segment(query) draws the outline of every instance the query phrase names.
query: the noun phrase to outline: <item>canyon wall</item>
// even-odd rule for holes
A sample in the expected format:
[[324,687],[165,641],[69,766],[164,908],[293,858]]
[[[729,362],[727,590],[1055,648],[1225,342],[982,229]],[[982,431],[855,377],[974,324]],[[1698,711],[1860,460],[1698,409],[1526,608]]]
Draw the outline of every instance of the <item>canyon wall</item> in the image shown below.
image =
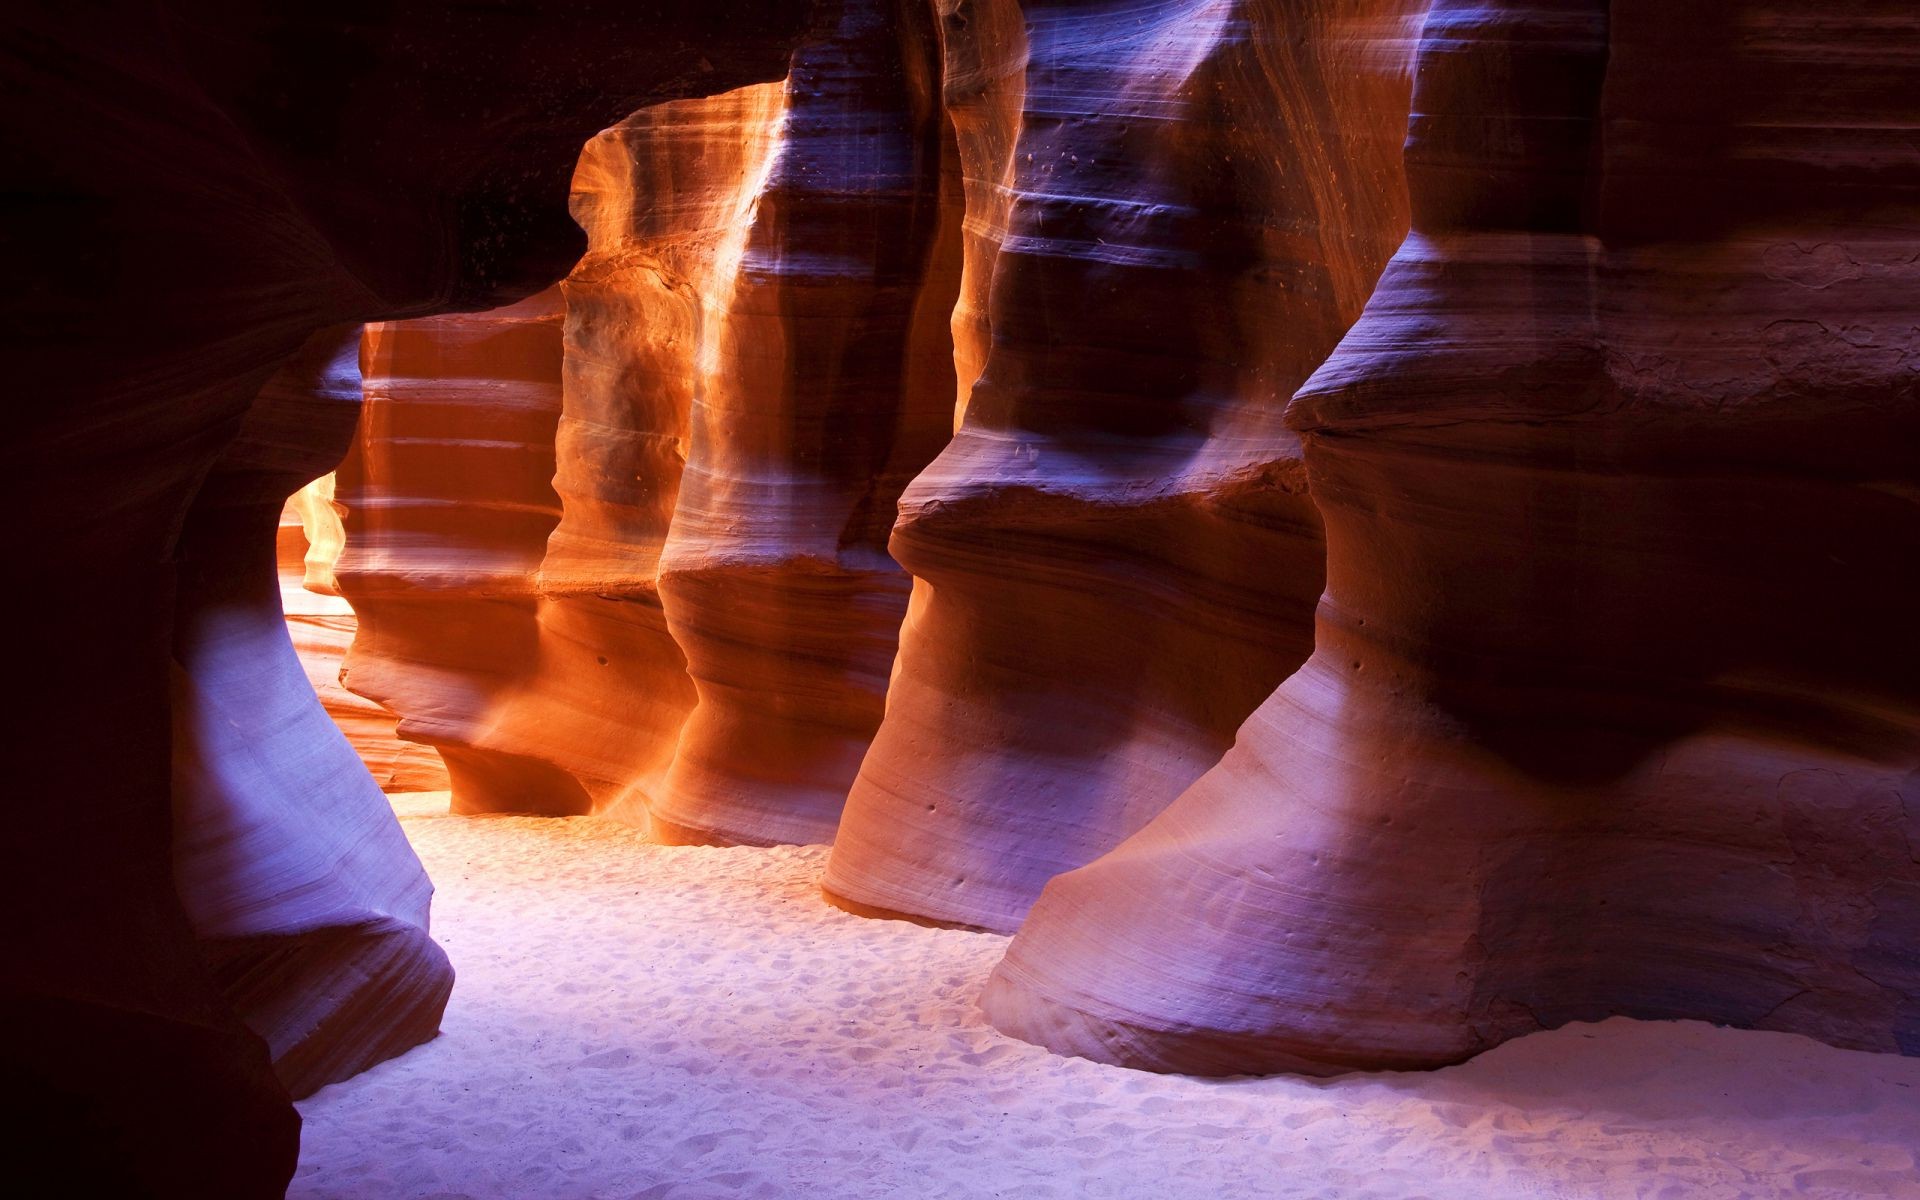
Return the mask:
[[958,284],[959,203],[943,203],[943,117],[938,94],[940,66],[931,13],[922,0],[834,0],[819,7],[815,31],[797,52],[787,83],[786,109],[737,259],[706,314],[700,386],[690,412],[689,456],[662,561],[660,585],[670,632],[685,652],[699,698],[650,813],[659,840],[763,843],[832,841],[846,794],[879,721],[909,581],[885,550],[899,494],[951,435],[954,385],[947,326]]
[[[847,907],[992,928],[1021,927],[984,1000],[999,1027],[1065,1052],[1156,1069],[1226,1072],[1435,1066],[1539,1027],[1618,1012],[1796,1031],[1848,1046],[1920,1053],[1920,646],[1906,631],[1917,521],[1915,15],[1896,0],[1441,0],[1424,18],[1398,0],[942,0],[941,4],[398,5],[360,19],[226,0],[11,10],[1,24],[11,366],[32,391],[3,459],[15,673],[35,690],[16,718],[4,1016],[16,1168],[93,1194],[275,1196],[292,1173],[299,1121],[287,1097],[432,1035],[448,972],[426,931],[428,888],[374,787],[305,684],[272,598],[279,501],[329,464],[351,400],[340,330],[361,323],[369,417],[339,484],[351,525],[339,585],[366,605],[347,677],[444,754],[462,810],[611,811],[678,841],[820,839],[848,796],[825,887]],[[1421,29],[1410,119],[1407,34]]]
[[[575,811],[614,811],[673,841],[824,840],[846,795],[823,888],[849,910],[1019,932],[983,1001],[1000,1028],[1060,1050],[1135,1066],[1216,1073],[1437,1066],[1538,1027],[1620,1013],[1792,1030],[1851,1047],[1915,1051],[1920,891],[1910,799],[1920,772],[1920,706],[1898,608],[1913,555],[1915,156],[1908,141],[1915,21],[1893,4],[1652,5],[1651,0],[1273,0],[1141,5],[966,0],[933,9],[824,8],[785,85],[683,104],[611,130],[582,157],[574,205],[596,248],[570,280],[556,443],[561,504],[516,635],[552,692],[515,710],[476,659],[396,707],[433,716],[463,696],[489,715],[461,736],[470,748],[522,721]],[[605,626],[550,627],[558,604],[607,604],[645,644],[627,658]],[[493,765],[474,807],[528,807],[536,787]],[[897,494],[888,555],[913,576],[883,705],[881,675],[904,581],[880,545]],[[437,484],[450,499],[500,484],[472,473]],[[936,447],[948,392],[957,434],[900,490]],[[591,720],[568,708],[589,695],[622,698]]]
[[[333,499],[336,484],[331,471],[294,492],[282,510],[277,530],[277,561],[281,610],[304,672],[321,703],[383,792],[445,791],[451,784],[438,754],[424,744],[398,738],[394,713],[344,687],[339,678],[358,623],[350,604],[339,594],[334,575],[335,563],[344,546],[344,529]],[[353,385],[356,404],[361,394],[356,362]]]
[[784,82],[648,109],[589,143],[575,174],[574,208],[590,249],[557,294],[515,310],[376,325],[367,332],[368,416],[338,488],[350,538],[337,575],[363,622],[347,666],[349,686],[400,713],[402,735],[436,746],[450,766],[456,811],[606,812],[649,825],[660,840],[762,843],[827,841],[880,712],[908,581],[884,552],[898,493],[950,436],[954,383],[945,327],[958,283],[958,202],[936,90],[939,68],[931,19],[921,4],[863,1],[821,5]]
[[430,883],[391,814],[387,799],[307,682],[280,605],[276,536],[285,500],[343,454],[360,411],[359,326],[351,323],[319,332],[262,388],[234,437],[203,481],[181,531],[173,645],[172,855],[176,890],[222,994],[249,1028],[267,1039],[277,1077],[296,1098],[434,1036],[454,977],[446,957],[427,935]]
[[508,717],[538,686],[537,575],[546,540],[561,516],[553,488],[555,427],[559,414],[563,316],[557,287],[503,309],[368,325],[361,346],[366,404],[355,449],[337,469],[335,499],[345,511],[346,546],[335,565],[336,582],[360,623],[342,683],[400,715],[399,734],[433,747],[445,761],[459,811],[487,811],[529,798],[549,813],[587,812],[589,805],[578,781],[546,763],[544,738]]
[[1155,1069],[1222,1073],[1435,1067],[1537,1028],[1619,1014],[1785,1030],[1856,1048],[1920,1053],[1920,645],[1909,632],[1913,565],[1920,560],[1920,325],[1920,156],[1912,139],[1920,18],[1901,4],[1441,1],[1425,21],[1407,157],[1415,227],[1352,331],[1291,404],[1327,533],[1328,575],[1312,658],[1242,727],[1235,747],[1160,817],[1108,856],[1049,885],[989,986],[984,1005],[999,1028],[1064,1052]]
[[[211,552],[213,531],[183,532],[199,492],[268,381],[319,330],[349,323],[503,304],[553,283],[579,254],[579,232],[564,212],[565,183],[584,139],[645,104],[739,87],[783,73],[807,6],[760,0],[634,6],[586,0],[563,11],[528,4],[390,6],[349,21],[333,11],[225,0],[170,0],[160,3],[11,7],[0,21],[0,74],[10,101],[0,134],[9,208],[4,299],[10,365],[34,396],[4,448],[5,560],[31,572],[33,586],[8,589],[8,627],[26,631],[13,665],[35,688],[8,730],[17,755],[0,898],[13,915],[0,1008],[14,1036],[0,1050],[17,1173],[97,1195],[279,1195],[293,1169],[299,1125],[266,1043],[235,1016],[232,978],[217,978],[203,958],[187,906],[248,893],[259,866],[194,855],[177,869],[238,873],[177,879],[173,844],[217,841],[173,824],[174,737],[202,727],[174,719],[175,655],[197,656],[207,635],[183,545]],[[274,520],[246,522],[246,569],[272,587]],[[240,998],[251,1015],[308,1000],[307,984],[287,979],[291,993]],[[187,819],[245,823],[257,810],[213,811],[187,803]],[[294,857],[317,862],[341,831],[331,828]],[[311,449],[314,431],[295,424],[288,450]],[[286,899],[264,895],[242,907],[266,915]],[[288,666],[275,693],[306,687]],[[307,837],[291,824],[275,840]]]
[[1298,437],[1281,422],[1286,401],[1353,321],[1406,223],[1398,153],[1407,111],[1407,3],[1174,1],[1131,6],[986,0],[958,5],[945,17],[946,98],[959,138],[968,204],[967,286],[952,328],[970,392],[957,437],[904,494],[891,548],[918,581],[883,725],[852,789],[824,885],[842,906],[1006,931],[1016,927],[1049,877],[1097,858],[1154,816],[1227,750],[1241,721],[1308,656],[1322,576],[1321,521],[1308,497]]

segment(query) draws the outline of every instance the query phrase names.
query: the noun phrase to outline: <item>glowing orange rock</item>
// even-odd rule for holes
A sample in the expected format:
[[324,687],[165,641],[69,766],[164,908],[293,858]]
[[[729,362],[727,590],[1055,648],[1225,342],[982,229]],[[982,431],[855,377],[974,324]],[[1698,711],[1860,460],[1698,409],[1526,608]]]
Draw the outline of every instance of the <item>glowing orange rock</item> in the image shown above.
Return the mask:
[[450,787],[444,764],[430,747],[398,738],[393,714],[376,703],[347,690],[338,679],[358,623],[351,607],[337,592],[332,569],[344,542],[344,531],[332,501],[334,482],[331,472],[296,492],[282,511],[277,542],[281,606],[291,638],[307,678],[327,711],[384,792],[442,791]]
[[945,26],[947,103],[960,140],[971,235],[954,336],[971,394],[957,438],[903,495],[892,552],[918,579],[883,725],[854,785],[824,884],[840,904],[1001,930],[1015,928],[1047,879],[1101,855],[1154,816],[1226,751],[1240,722],[1306,657],[1323,573],[1319,518],[1307,494],[1298,438],[1281,423],[1282,405],[1353,321],[1405,224],[1397,155],[1406,108],[1403,3],[1158,3],[1125,8],[987,0],[958,6]]
[[775,147],[752,196],[754,217],[708,291],[687,466],[661,562],[660,586],[669,626],[685,654],[699,697],[651,811],[653,832],[662,840],[764,843],[831,841],[845,796],[879,721],[909,581],[885,550],[900,492],[951,436],[954,384],[948,325],[958,281],[959,197],[942,204],[943,119],[933,88],[939,59],[929,12],[918,0],[841,0],[819,6],[814,30],[795,53]]
[[386,324],[368,330],[368,414],[339,488],[349,539],[337,575],[364,622],[349,659],[348,683],[401,714],[401,734],[436,745],[451,767],[455,811],[587,812],[597,807],[643,823],[695,698],[683,655],[667,629],[658,590],[661,554],[678,496],[693,395],[701,385],[699,346],[715,276],[736,253],[784,102],[777,83],[646,109],[587,143],[574,173],[573,213],[588,233],[588,252],[561,288],[511,310]]
[[560,409],[561,307],[556,288],[502,310],[370,325],[362,349],[366,404],[355,451],[337,471],[336,499],[346,511],[347,546],[334,567],[338,586],[358,614],[359,627],[342,682],[400,715],[399,734],[435,747],[448,767],[457,811],[587,812],[591,802],[578,781],[551,762],[552,747],[533,730],[503,717],[539,682],[537,568],[560,511],[553,489],[554,433]]
[[646,110],[588,144],[575,174],[574,208],[590,247],[558,296],[541,302],[539,342],[472,333],[529,318],[532,309],[383,325],[368,332],[369,413],[357,458],[340,476],[350,538],[339,576],[364,621],[349,661],[349,685],[401,713],[401,733],[436,745],[449,762],[458,811],[606,812],[650,825],[662,839],[759,843],[827,840],[880,712],[907,580],[884,552],[898,492],[949,437],[954,386],[945,327],[957,284],[958,196],[945,175],[931,21],[918,3],[863,1],[822,6],[785,82]]

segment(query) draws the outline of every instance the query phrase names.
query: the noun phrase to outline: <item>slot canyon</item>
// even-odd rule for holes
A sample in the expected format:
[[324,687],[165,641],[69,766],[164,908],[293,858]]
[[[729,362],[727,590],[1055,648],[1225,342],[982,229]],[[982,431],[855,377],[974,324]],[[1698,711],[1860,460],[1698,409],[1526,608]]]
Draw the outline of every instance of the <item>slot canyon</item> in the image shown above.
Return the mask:
[[494,0],[108,0],[11,6],[0,19],[10,360],[25,380],[4,455],[14,674],[0,1124],[19,1195],[497,1200],[757,1197],[1920,1198],[1920,74],[1920,9],[1902,0]]

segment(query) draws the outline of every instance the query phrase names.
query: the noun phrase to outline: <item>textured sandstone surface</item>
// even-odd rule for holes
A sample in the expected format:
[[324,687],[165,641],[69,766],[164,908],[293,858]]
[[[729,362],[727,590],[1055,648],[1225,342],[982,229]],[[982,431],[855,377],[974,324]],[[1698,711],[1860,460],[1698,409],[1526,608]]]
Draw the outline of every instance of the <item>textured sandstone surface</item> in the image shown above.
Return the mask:
[[563,314],[557,287],[502,309],[368,325],[361,346],[366,404],[355,447],[336,471],[335,501],[345,510],[346,545],[334,568],[339,589],[355,609],[360,626],[342,678],[345,685],[400,715],[399,734],[436,748],[445,764],[464,811],[488,811],[522,799],[548,812],[586,812],[590,804],[577,781],[552,765],[541,731],[512,716],[540,686],[537,574],[545,543],[561,514],[553,487],[555,429],[559,414]]
[[[330,472],[295,492],[282,510],[276,538],[280,602],[290,636],[308,681],[326,710],[384,792],[445,791],[450,786],[444,764],[430,747],[398,738],[395,715],[378,704],[346,689],[338,680],[358,623],[350,605],[338,592],[333,569],[344,544],[344,528],[333,500],[335,481]],[[360,388],[355,367],[355,391]]]
[[1912,10],[1891,4],[1445,3],[1426,18],[1407,156],[1415,225],[1355,328],[1291,406],[1329,542],[1314,656],[1241,729],[1236,747],[1165,813],[1109,856],[1050,885],[989,986],[984,1004],[998,1027],[1062,1051],[1136,1066],[1211,1073],[1437,1066],[1540,1027],[1615,1013],[1787,1030],[1848,1047],[1920,1053],[1920,660],[1907,609],[1919,546],[1914,296],[1920,280],[1920,160],[1911,137],[1918,26]]
[[368,419],[339,485],[350,539],[338,577],[364,622],[348,663],[349,686],[400,713],[402,735],[435,745],[450,765],[457,811],[608,812],[648,825],[661,841],[826,842],[880,713],[908,580],[884,550],[900,490],[950,437],[954,384],[946,326],[958,285],[959,196],[934,85],[939,66],[930,15],[919,3],[861,0],[820,6],[783,82],[647,109],[588,144],[574,175],[574,207],[590,249],[557,293],[512,310],[384,324],[368,330]]
[[[172,656],[196,652],[201,631],[175,636],[175,595],[186,512],[265,383],[317,330],[341,324],[507,302],[552,283],[579,253],[579,234],[564,213],[566,182],[583,139],[646,103],[738,87],[783,71],[806,6],[765,0],[651,6],[410,3],[346,18],[332,7],[170,0],[164,3],[11,7],[0,25],[0,72],[10,101],[0,140],[10,199],[4,293],[11,366],[36,396],[4,450],[7,562],[32,565],[36,586],[9,590],[9,627],[33,631],[13,664],[37,689],[8,732],[21,747],[13,794],[48,799],[15,806],[0,899],[22,917],[9,940],[4,1015],[11,1030],[0,1066],[44,1100],[8,1124],[25,1149],[15,1168],[30,1178],[50,1167],[94,1194],[276,1196],[292,1169],[298,1126],[262,1041],[241,1026],[201,957],[174,883]],[[272,513],[245,530],[258,580],[272,586]],[[185,896],[240,895],[246,880],[182,879]]]
[[1197,1073],[1439,1066],[1538,1028],[1623,1013],[1790,1031],[1849,1047],[1920,1053],[1920,643],[1910,636],[1919,438],[1920,155],[1913,142],[1920,19],[1889,0],[1143,0],[831,0],[316,7],[168,0],[10,9],[0,23],[9,365],[27,393],[0,459],[20,707],[0,902],[12,920],[0,1000],[15,1169],[101,1195],[277,1196],[294,1166],[301,1092],[432,1036],[449,969],[427,932],[428,881],[304,674],[275,599],[280,502],[338,457],[357,324],[369,414],[338,483],[350,527],[337,585],[363,608],[347,679],[443,756],[461,812],[612,813],[673,841],[819,840],[847,800],[823,886],[844,907],[1018,933],[983,1000],[1001,1030],[1071,1055]]
[[959,283],[959,205],[942,203],[943,118],[935,89],[940,69],[931,12],[921,0],[833,0],[818,7],[814,28],[793,58],[777,140],[753,197],[753,220],[709,302],[700,345],[700,385],[689,414],[688,461],[661,562],[660,586],[668,627],[685,653],[699,695],[661,790],[651,803],[651,829],[660,840],[809,844],[832,840],[845,797],[880,718],[909,580],[885,551],[900,492],[951,436],[954,382],[947,326]]
[[223,994],[244,1023],[267,1040],[278,1078],[297,1097],[433,1036],[453,978],[444,955],[426,935],[431,885],[393,819],[383,793],[308,685],[281,609],[275,540],[284,499],[343,453],[360,409],[359,326],[355,323],[320,331],[266,384],[199,490],[181,533],[173,653],[173,867],[178,895]]
[[891,549],[918,581],[882,726],[850,795],[824,886],[840,904],[1004,931],[1015,928],[1049,877],[1097,858],[1160,811],[1226,751],[1240,722],[1307,656],[1322,578],[1321,522],[1307,495],[1298,437],[1281,422],[1285,402],[1356,316],[1406,222],[1398,159],[1407,93],[1405,3],[1159,3],[1129,6],[991,1],[959,5],[945,21],[945,87],[967,186],[966,278],[953,326],[966,412],[955,440],[903,495]]

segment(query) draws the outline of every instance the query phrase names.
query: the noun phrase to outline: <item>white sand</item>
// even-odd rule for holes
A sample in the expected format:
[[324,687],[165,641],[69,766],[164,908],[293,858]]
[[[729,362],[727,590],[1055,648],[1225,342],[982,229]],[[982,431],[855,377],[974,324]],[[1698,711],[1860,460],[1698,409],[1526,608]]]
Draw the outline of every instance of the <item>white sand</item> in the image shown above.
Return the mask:
[[434,929],[460,976],[439,1040],[302,1103],[307,1125],[294,1197],[555,1200],[722,1197],[1049,1198],[1309,1197],[1489,1200],[1504,1198],[1920,1197],[1920,1060],[1838,1051],[1796,1036],[1615,1020],[1522,1039],[1453,1070],[1312,1082],[1289,1078],[1207,1081],[1152,1075],[1054,1057],[991,1031],[973,1002],[1004,938],[849,917],[818,900],[824,849],[659,848],[605,821],[445,817],[443,796],[399,801],[405,826],[438,885]]

